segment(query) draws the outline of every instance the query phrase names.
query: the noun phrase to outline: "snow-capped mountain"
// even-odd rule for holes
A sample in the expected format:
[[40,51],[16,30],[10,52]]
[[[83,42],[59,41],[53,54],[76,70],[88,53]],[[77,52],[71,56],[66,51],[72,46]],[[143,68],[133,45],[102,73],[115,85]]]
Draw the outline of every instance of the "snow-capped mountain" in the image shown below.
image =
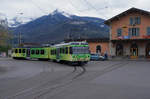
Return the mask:
[[[8,20],[8,26],[11,27],[17,27],[23,24],[25,24],[29,22],[35,20],[33,19],[37,19],[35,18],[27,17],[17,16],[13,18]],[[63,11],[57,9],[55,10],[51,13],[49,15],[56,17],[54,16],[59,14],[62,15],[63,15],[63,16],[71,19],[71,17],[72,15]]]
[[[75,38],[108,38],[109,31],[108,26],[107,27],[104,23],[104,19],[92,17],[83,17],[69,14],[61,11],[56,10],[54,11],[48,15],[43,16],[36,19],[25,24],[19,26],[15,28],[12,28],[14,35],[18,35],[19,31],[20,33],[21,31],[24,42],[48,43],[53,42],[60,42],[69,37],[70,38],[74,39]],[[17,40],[16,41],[17,43]]]
[[58,14],[60,14],[68,18],[73,18],[71,17],[72,15],[63,11],[57,9],[53,11],[50,15],[53,15],[51,16]]
[[8,23],[9,27],[17,27],[23,24],[25,24],[29,22],[34,20],[34,18],[22,17],[17,16],[13,18],[8,20],[9,25]]

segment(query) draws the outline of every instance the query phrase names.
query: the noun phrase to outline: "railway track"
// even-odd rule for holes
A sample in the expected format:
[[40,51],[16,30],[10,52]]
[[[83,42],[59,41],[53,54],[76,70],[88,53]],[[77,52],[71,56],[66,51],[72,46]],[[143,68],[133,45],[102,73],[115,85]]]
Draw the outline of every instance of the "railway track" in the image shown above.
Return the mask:
[[[32,87],[28,89],[25,89],[17,93],[15,93],[15,94],[5,98],[6,99],[24,99],[22,98],[29,99],[31,98],[26,98],[27,97],[32,97],[31,99],[38,99],[42,96],[54,90],[64,87],[69,84],[70,84],[85,73],[86,72],[86,68],[82,66],[83,67],[78,66],[74,66],[73,69],[73,71],[63,76],[56,78],[58,79],[50,80],[41,84],[37,86]],[[58,82],[54,84],[51,84],[55,82]]]
[[[90,74],[89,73],[88,78],[84,79],[87,81],[94,79],[92,78],[103,76],[103,75],[118,69],[123,67],[127,65],[128,64],[130,63],[128,62],[118,62],[120,63],[113,64],[105,68],[104,69],[99,71],[92,74]],[[106,64],[105,66],[107,66]]]
[[[128,64],[127,62],[123,63],[125,62],[119,62],[121,63],[114,64],[98,72],[101,72],[96,74],[98,74],[98,76],[101,76],[107,73],[120,68],[123,67]],[[52,97],[56,95],[54,94],[55,95],[51,94],[48,93],[52,92],[50,90],[42,94],[40,94],[36,97],[32,98],[35,99],[43,99],[42,95],[43,96],[49,94],[49,95],[48,96]],[[74,77],[73,76],[72,81],[76,79],[85,73],[86,71],[85,67],[79,67],[82,68],[82,72],[78,74]],[[69,82],[64,85],[60,86],[58,86],[58,88],[59,88],[63,87],[71,83],[72,82]],[[59,93],[57,91],[55,92]],[[56,88],[57,90],[57,86]],[[94,76],[95,76],[95,75],[94,74]],[[92,76],[92,78],[93,78],[93,77]]]
[[[49,80],[37,86],[35,86],[31,88],[27,89],[25,89],[15,94],[5,98],[6,99],[42,99],[42,97],[53,92],[53,91],[58,90],[61,88],[65,88],[66,86],[70,84],[76,80],[86,72],[86,68],[82,66],[74,66],[72,71],[69,73],[63,76],[59,77],[58,78],[53,80]],[[89,74],[91,75],[86,79],[89,79],[95,77],[97,74],[97,76],[101,76],[107,73],[120,68],[128,64],[127,62],[118,62],[120,63],[112,64],[112,65],[107,67],[100,71],[93,74]]]

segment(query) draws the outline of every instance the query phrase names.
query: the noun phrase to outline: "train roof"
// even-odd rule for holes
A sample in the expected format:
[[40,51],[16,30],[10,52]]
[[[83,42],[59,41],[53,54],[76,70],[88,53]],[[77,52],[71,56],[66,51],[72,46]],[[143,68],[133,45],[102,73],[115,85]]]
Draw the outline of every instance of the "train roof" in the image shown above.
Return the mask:
[[15,48],[47,48],[51,46],[35,46],[33,47],[12,47]]
[[36,46],[22,47],[13,47],[16,48],[42,48],[55,47],[63,46],[72,45],[87,45],[89,44],[85,41],[78,41],[74,42],[64,43],[65,42],[62,43],[49,46]]
[[64,43],[53,45],[56,47],[69,45],[88,45],[88,43],[84,41],[80,42],[74,42]]

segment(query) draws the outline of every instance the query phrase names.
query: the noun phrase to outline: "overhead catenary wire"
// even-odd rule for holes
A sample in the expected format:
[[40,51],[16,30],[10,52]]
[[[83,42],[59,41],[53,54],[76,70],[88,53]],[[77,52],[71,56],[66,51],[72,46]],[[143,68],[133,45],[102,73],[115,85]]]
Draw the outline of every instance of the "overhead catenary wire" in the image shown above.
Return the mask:
[[97,12],[97,13],[105,18],[108,18],[103,14],[99,12],[101,11],[108,8],[108,6],[102,7],[103,8],[98,8],[94,7],[91,3],[86,0],[83,0],[88,6]]
[[[106,16],[105,16],[98,11],[101,10],[108,8],[107,6],[106,6],[102,8],[97,8],[99,9],[96,8],[91,4],[87,1],[85,0],[84,1],[88,6],[88,8],[83,10],[78,10],[78,7],[74,5],[76,4],[72,4],[74,3],[70,0],[68,0],[73,7],[77,10],[81,12],[83,12],[91,10],[96,10],[96,12],[100,14],[100,15],[105,17],[106,19]],[[105,22],[101,22],[101,24],[103,23]],[[105,37],[103,33],[102,35]]]
[[[92,4],[90,4],[89,2],[84,0],[84,2],[88,5],[88,8],[86,9],[79,10],[77,6],[75,6],[75,4],[73,4],[73,2],[71,0],[68,0],[70,4],[77,10],[81,12],[85,12],[85,11],[93,10],[93,9],[97,11],[99,10],[105,9],[108,8],[108,6],[102,7],[102,8],[98,8],[98,9],[94,7]],[[92,9],[91,9],[92,8]]]
[[48,13],[44,10],[38,5],[34,2],[32,1],[34,0],[30,0],[34,6],[38,8],[43,14],[47,14]]
[[89,8],[85,9],[79,10],[77,6],[74,4],[73,3],[71,0],[68,0],[72,7],[74,7],[77,11],[82,12],[90,10]]

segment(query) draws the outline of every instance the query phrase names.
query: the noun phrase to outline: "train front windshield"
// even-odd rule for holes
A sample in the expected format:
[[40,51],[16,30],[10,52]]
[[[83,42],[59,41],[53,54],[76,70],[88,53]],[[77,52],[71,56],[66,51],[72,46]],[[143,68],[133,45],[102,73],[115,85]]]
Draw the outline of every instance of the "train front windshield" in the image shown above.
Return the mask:
[[89,47],[72,47],[72,53],[75,54],[89,54]]

